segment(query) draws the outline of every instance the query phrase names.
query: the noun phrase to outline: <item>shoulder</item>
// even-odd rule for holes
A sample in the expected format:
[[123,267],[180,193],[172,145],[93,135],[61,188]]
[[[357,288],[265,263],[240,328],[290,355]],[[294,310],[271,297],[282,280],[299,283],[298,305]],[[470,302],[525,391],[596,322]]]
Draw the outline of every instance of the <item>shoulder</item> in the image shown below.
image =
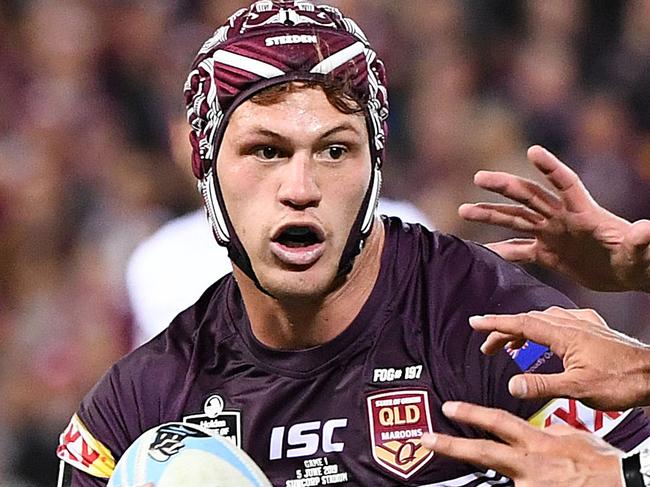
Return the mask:
[[395,218],[385,218],[384,222],[387,231],[385,259],[387,275],[383,283],[390,291],[392,306],[402,313],[407,313],[431,342],[462,349],[473,336],[472,330],[468,324],[469,316],[487,314],[518,313],[544,309],[554,306],[573,308],[574,304],[560,292],[536,279],[520,267],[505,260],[482,245],[440,232],[430,230],[420,225],[406,224]]
[[186,394],[186,389],[192,385],[194,378],[214,356],[214,351],[220,342],[226,340],[234,333],[227,316],[227,309],[232,276],[226,276],[206,290],[197,303],[178,315],[167,329],[114,364],[87,395],[81,404],[77,415],[97,439],[119,454],[144,431],[162,422],[174,420],[182,409]]
[[507,261],[483,245],[441,232],[430,232],[428,258],[430,265],[429,279],[436,283],[443,282],[447,299],[459,298],[476,302],[487,308],[484,312],[516,313],[536,309],[543,309],[555,305],[567,307],[574,307],[573,303],[560,292],[535,278],[520,266]]
[[430,229],[418,223],[406,223],[401,218],[393,216],[382,216],[382,220],[386,234],[385,253],[398,261],[400,268],[404,268],[407,261],[426,274],[445,272],[445,278],[449,277],[446,273],[461,274],[467,273],[469,268],[482,261],[496,265],[496,255],[479,245],[442,232]]
[[145,431],[163,421],[161,414],[171,406],[166,402],[174,400],[178,393],[177,387],[184,382],[184,359],[178,354],[165,353],[163,345],[165,339],[161,336],[144,345],[122,358],[110,368],[85,397],[60,438],[56,453],[63,461],[73,467],[75,479],[90,485],[103,481],[112,474],[116,462],[133,442]]

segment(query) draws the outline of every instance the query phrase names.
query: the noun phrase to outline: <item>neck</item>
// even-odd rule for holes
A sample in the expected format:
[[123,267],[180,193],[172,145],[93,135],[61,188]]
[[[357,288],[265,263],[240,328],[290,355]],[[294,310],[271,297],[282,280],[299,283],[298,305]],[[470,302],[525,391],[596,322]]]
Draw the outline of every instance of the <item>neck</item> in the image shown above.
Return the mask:
[[377,220],[364,248],[355,260],[353,268],[342,283],[326,296],[312,299],[275,299],[259,291],[251,280],[235,267],[234,271],[251,325],[253,333],[257,339],[268,347],[280,349],[305,349],[325,343],[336,337],[350,325],[368,299],[379,274],[384,238],[384,228],[382,222]]

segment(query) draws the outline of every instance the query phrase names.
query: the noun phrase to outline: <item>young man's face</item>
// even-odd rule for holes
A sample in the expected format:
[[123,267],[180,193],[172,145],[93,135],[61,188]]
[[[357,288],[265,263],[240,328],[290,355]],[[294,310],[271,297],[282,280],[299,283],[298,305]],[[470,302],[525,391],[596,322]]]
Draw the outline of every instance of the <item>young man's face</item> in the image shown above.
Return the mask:
[[217,171],[227,210],[236,232],[251,260],[252,266],[262,286],[277,298],[318,298],[330,291],[336,276],[340,257],[370,181],[371,167],[368,134],[363,114],[343,114],[329,103],[321,88],[304,88],[286,95],[280,102],[265,107],[248,100],[235,110],[227,127],[217,160]]

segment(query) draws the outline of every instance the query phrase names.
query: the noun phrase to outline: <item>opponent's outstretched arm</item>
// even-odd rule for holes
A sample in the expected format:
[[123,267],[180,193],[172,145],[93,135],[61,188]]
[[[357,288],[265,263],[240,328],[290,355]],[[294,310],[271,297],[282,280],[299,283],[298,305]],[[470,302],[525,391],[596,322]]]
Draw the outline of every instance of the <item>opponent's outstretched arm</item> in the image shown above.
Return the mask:
[[470,318],[470,325],[476,330],[490,333],[480,349],[487,354],[494,354],[510,342],[513,348],[518,348],[528,339],[547,346],[564,361],[564,372],[555,374],[523,374],[512,377],[509,383],[510,393],[519,398],[532,398],[570,397],[578,400],[593,408],[608,411],[650,405],[650,346],[610,328],[599,314],[592,310],[569,310],[553,307],[543,311],[536,311],[514,315],[490,315]]
[[[599,290],[650,290],[650,221],[629,222],[600,207],[593,199],[575,173],[545,149],[535,145],[528,150],[528,158],[547,178],[555,190],[551,191],[536,183],[507,173],[481,171],[474,177],[477,185],[517,201],[521,205],[504,205],[484,203],[462,205],[458,214],[469,220],[493,224],[530,233],[532,237],[488,244],[490,248],[509,260],[519,262],[534,262],[559,271],[588,287]],[[486,353],[494,353],[510,342],[513,348],[520,347],[529,339],[548,346],[563,359],[565,372],[549,375],[525,374],[512,377],[508,387],[513,395],[524,398],[569,396],[602,410],[626,409],[638,405],[650,405],[650,347],[611,329],[595,311],[551,308],[542,312],[474,317],[469,320],[472,328],[490,333],[481,348]],[[626,469],[631,480],[624,480],[621,459],[622,453],[595,436],[569,428],[551,427],[542,432],[507,412],[464,403],[446,403],[442,411],[452,419],[474,425],[494,434],[506,442],[456,438],[445,435],[424,435],[422,444],[438,453],[496,470],[511,477],[517,487],[580,485],[620,487],[627,485],[644,485],[637,463]]]
[[519,204],[474,203],[460,205],[459,215],[467,220],[491,224],[530,234],[532,238],[517,238],[486,245],[509,261],[524,263],[536,263],[556,270],[589,288],[602,291],[641,290],[650,292],[650,219],[631,223],[601,207],[591,196],[575,172],[541,146],[532,146],[528,151],[528,158],[550,183],[552,190],[532,181],[505,172],[479,171],[473,180],[477,186],[502,195]]
[[522,419],[502,410],[487,408],[466,403],[448,402],[443,405],[443,413],[450,419],[478,427],[499,437],[504,443],[490,440],[460,438],[441,434],[425,434],[422,438],[423,445],[437,453],[469,463],[496,470],[512,479],[517,487],[545,487],[551,485],[558,487],[588,486],[593,487],[624,487],[621,466],[623,452],[611,446],[597,436],[565,426],[554,425],[542,431],[535,428]]

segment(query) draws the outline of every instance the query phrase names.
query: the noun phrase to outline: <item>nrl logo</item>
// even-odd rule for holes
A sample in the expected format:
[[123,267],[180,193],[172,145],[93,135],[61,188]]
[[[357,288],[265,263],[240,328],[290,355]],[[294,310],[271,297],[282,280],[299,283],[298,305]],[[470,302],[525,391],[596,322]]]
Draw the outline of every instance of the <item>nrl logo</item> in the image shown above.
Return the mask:
[[196,414],[183,417],[183,423],[194,424],[229,439],[241,449],[241,411],[225,410],[225,404],[223,398],[217,394],[213,394],[205,400],[203,408],[203,414]]
[[420,438],[425,432],[432,432],[432,424],[427,391],[421,390],[397,390],[372,394],[367,399],[372,452],[374,460],[381,466],[391,472],[405,479],[410,477],[424,466],[433,456],[433,452],[423,447]]

